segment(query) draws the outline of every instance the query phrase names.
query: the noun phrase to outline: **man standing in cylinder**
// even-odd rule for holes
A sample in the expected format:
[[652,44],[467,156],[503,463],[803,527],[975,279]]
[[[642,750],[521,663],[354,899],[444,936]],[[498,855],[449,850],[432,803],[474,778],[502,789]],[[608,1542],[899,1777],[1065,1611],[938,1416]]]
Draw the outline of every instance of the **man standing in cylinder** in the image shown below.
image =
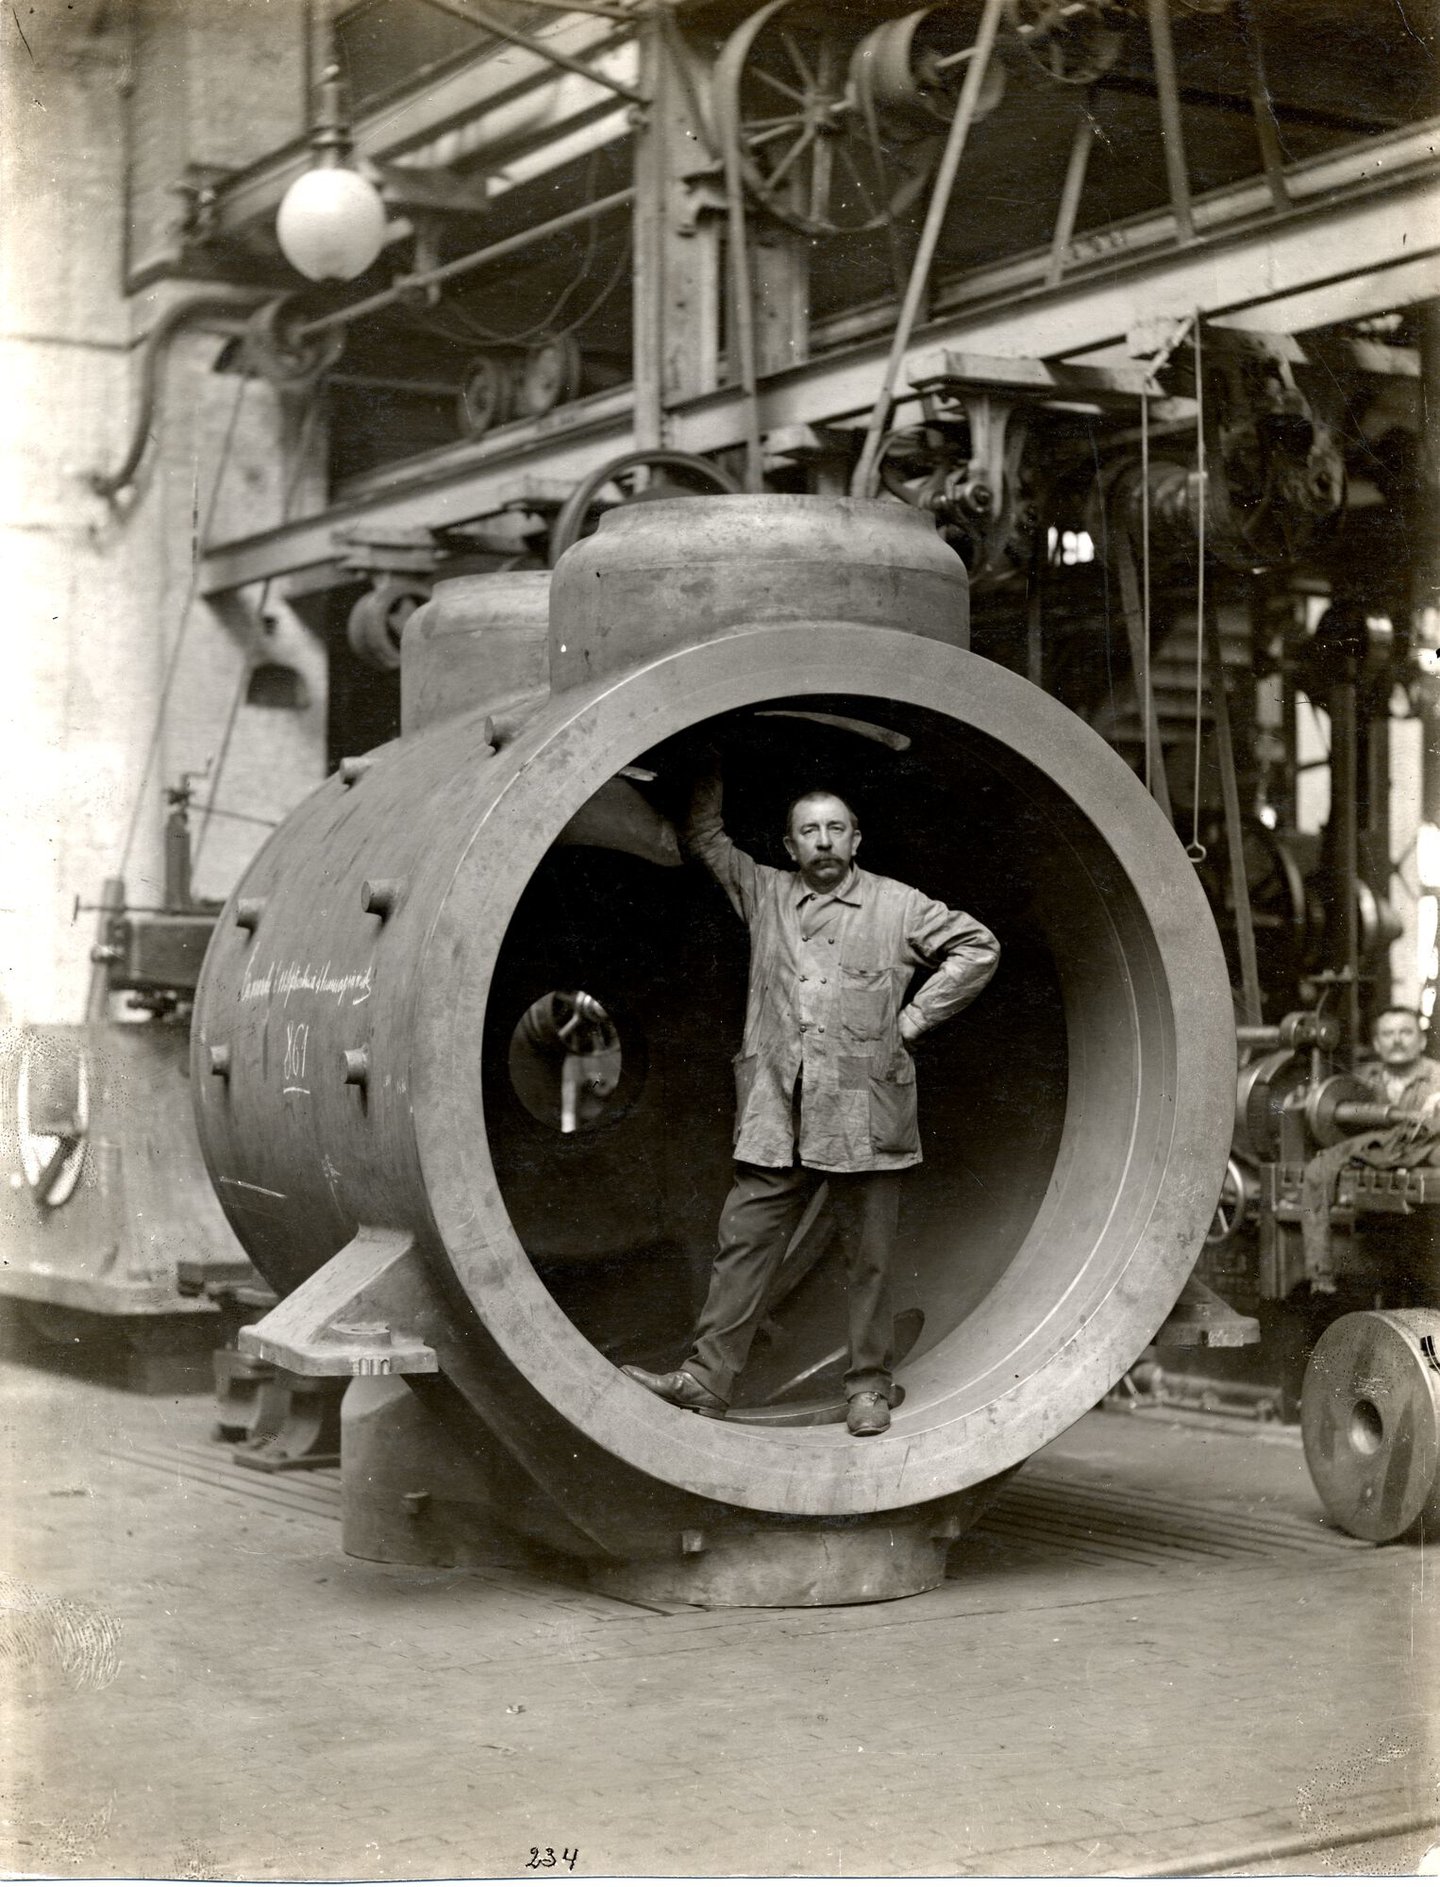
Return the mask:
[[[829,790],[807,791],[789,806],[784,844],[795,871],[764,867],[732,843],[722,827],[722,781],[716,766],[696,784],[683,841],[717,879],[751,934],[745,1038],[736,1065],[735,1181],[721,1213],[718,1252],[689,1357],[679,1369],[662,1375],[627,1365],[625,1373],[663,1399],[705,1416],[722,1417],[765,1311],[767,1291],[816,1185],[825,1180],[846,1261],[850,1363],[845,1378],[848,1430],[857,1437],[882,1434],[897,1396],[891,1381],[893,1326],[890,1277],[902,1172],[921,1162],[912,1046],[921,1035],[963,1009],[987,986],[999,958],[998,942],[983,925],[901,883],[863,871],[855,863],[862,836],[850,806]],[[907,1002],[906,989],[921,967],[934,972]]]

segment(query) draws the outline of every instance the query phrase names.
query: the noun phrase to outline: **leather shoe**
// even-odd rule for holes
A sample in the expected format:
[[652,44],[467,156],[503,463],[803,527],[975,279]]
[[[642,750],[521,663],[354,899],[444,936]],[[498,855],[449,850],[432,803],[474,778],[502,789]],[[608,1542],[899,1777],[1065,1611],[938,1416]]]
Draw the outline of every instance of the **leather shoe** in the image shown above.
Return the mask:
[[715,1419],[724,1418],[729,1405],[720,1397],[704,1387],[693,1375],[683,1369],[665,1373],[654,1373],[634,1365],[623,1365],[622,1372],[652,1393],[675,1406]]
[[855,1394],[848,1399],[847,1414],[847,1427],[851,1435],[859,1437],[873,1436],[885,1432],[891,1424],[891,1399],[885,1391],[868,1391]]

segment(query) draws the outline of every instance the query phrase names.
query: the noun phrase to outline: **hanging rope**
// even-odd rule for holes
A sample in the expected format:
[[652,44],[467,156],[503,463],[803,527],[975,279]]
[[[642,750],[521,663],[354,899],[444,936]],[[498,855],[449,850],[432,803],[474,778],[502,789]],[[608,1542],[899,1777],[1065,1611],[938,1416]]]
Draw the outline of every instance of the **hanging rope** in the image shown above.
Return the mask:
[[1203,733],[1206,551],[1207,475],[1203,381],[1203,362],[1200,312],[1197,308],[1194,318],[1193,342],[1197,416],[1197,594],[1195,631],[1196,641],[1194,763],[1192,817],[1192,836],[1187,852],[1194,863],[1203,863],[1208,851],[1199,838],[1201,810],[1200,791]]
[[125,878],[150,775],[160,744],[170,696],[189,627],[198,587],[201,544],[208,541],[244,398],[251,383],[249,374],[241,377],[216,462],[216,470],[203,522],[198,519],[196,503],[192,500],[191,574],[182,606],[177,632],[169,656],[145,760],[137,786],[121,856],[118,876]]
[[[248,656],[243,663],[210,779],[209,791],[192,852],[192,871],[198,864],[212,818],[216,816],[216,799],[238,717],[248,689],[252,669]],[[310,392],[297,441],[294,459],[282,498],[281,523],[288,522],[295,494],[307,461],[314,425],[320,406],[318,382]],[[262,621],[274,579],[272,575],[265,578],[256,608],[256,617]]]

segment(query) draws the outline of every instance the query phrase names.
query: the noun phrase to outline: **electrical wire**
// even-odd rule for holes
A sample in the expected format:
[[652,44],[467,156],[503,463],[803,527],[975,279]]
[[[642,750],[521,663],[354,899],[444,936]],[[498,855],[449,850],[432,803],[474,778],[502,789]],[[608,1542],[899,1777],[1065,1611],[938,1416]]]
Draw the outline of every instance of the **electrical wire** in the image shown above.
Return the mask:
[[[489,328],[460,308],[416,312],[411,320],[444,339],[466,344],[517,345],[542,337],[551,341],[565,338],[585,325],[615,293],[629,268],[632,244],[628,234],[610,274],[592,301],[564,325],[555,329],[548,317],[517,333],[503,333]],[[572,289],[585,279],[581,276]]]
[[[628,234],[616,267],[611,272],[602,295],[562,327],[556,328],[556,319],[590,277],[597,256],[600,237],[599,218],[591,218],[587,225],[586,243],[573,279],[562,289],[545,314],[516,331],[506,331],[490,327],[457,303],[448,308],[419,311],[420,322],[447,339],[516,346],[543,335],[547,340],[563,338],[588,321],[619,284],[629,262],[630,242]],[[603,151],[592,153],[583,188],[587,198],[595,197]]]
[[200,547],[209,538],[226,469],[228,464],[242,405],[252,379],[245,373],[240,380],[217,458],[215,474],[203,522],[199,521],[192,504],[191,574],[182,606],[177,632],[169,654],[147,752],[137,785],[117,875],[124,880],[137,831],[151,770],[157,756],[172,689],[192,616],[199,581]]

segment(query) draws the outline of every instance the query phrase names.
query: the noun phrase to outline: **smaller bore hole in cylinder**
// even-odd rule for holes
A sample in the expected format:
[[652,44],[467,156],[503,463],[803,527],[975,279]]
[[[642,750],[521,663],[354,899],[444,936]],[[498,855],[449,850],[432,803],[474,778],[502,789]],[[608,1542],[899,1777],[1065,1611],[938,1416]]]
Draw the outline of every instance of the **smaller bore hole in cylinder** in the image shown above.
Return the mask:
[[566,1135],[601,1125],[617,1102],[624,1106],[620,1088],[624,1055],[620,1031],[602,1003],[584,990],[552,990],[529,1006],[514,1029],[509,1048],[510,1078],[516,1094],[532,1117]]
[[1356,1452],[1365,1455],[1372,1455],[1378,1452],[1384,1440],[1384,1425],[1382,1417],[1375,1403],[1367,1398],[1361,1398],[1353,1405],[1349,1429],[1351,1445]]

